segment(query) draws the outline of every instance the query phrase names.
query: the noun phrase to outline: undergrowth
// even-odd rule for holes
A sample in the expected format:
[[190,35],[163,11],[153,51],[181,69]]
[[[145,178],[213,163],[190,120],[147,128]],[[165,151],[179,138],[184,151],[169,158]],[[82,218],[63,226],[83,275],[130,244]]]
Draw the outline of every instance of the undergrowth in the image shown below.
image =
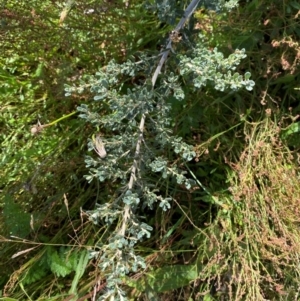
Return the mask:
[[[114,285],[131,300],[299,300],[299,254],[298,214],[299,190],[298,149],[299,47],[298,4],[293,1],[240,1],[240,7],[225,13],[215,12],[212,4],[198,9],[189,24],[173,42],[169,57],[154,89],[152,76],[159,57],[155,57],[169,42],[168,28],[172,29],[188,3],[182,2],[174,11],[160,1],[148,1],[148,13],[141,12],[141,1],[132,1],[127,9],[123,1],[104,1],[99,8],[97,2],[79,3],[71,7],[46,2],[29,8],[23,3],[14,9],[9,2],[1,11],[1,45],[4,54],[1,58],[1,209],[1,259],[0,280],[2,300],[100,300],[113,291]],[[233,73],[224,78],[226,66],[221,63],[240,54],[240,64],[235,65],[239,74],[248,74],[242,78]],[[253,90],[238,89],[241,82],[249,80],[248,70],[255,83]],[[218,76],[204,69],[209,61],[220,67]],[[128,183],[133,162],[137,163],[132,185]],[[139,124],[142,114],[147,114],[145,131]],[[30,130],[34,125],[41,131],[33,137]],[[135,241],[132,234],[138,229],[143,232]],[[141,140],[141,153],[136,153],[136,142]],[[70,97],[63,96],[66,83]],[[79,105],[81,118],[77,118],[76,110]],[[23,11],[28,12],[27,19],[21,15]],[[105,267],[107,257],[113,260]],[[59,119],[70,114],[71,118]],[[122,263],[122,271],[116,272]]]

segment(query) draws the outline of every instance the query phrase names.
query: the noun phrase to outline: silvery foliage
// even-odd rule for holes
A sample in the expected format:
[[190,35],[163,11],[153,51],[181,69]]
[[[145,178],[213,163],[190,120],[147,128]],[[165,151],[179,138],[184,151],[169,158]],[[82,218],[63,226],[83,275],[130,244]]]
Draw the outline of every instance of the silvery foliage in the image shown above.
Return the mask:
[[[176,18],[181,17],[184,12],[184,9],[186,5],[185,1],[171,0],[147,0],[145,3],[145,7],[149,10],[155,12],[158,18],[162,22],[166,22],[167,24],[174,25],[176,21]],[[217,13],[223,10],[231,10],[238,5],[238,0],[200,0],[198,6],[202,6],[207,8],[207,9],[216,11]]]
[[[254,84],[250,79],[250,74],[241,75],[235,72],[236,67],[245,56],[245,50],[238,50],[227,58],[216,49],[210,51],[205,36],[199,36],[200,43],[181,53],[170,55],[170,65],[174,57],[179,72],[175,73],[167,67],[159,75],[159,84],[150,77],[161,56],[152,57],[142,54],[137,55],[121,65],[113,61],[93,75],[85,75],[77,86],[66,86],[66,95],[70,95],[88,90],[93,96],[91,102],[77,107],[81,117],[101,132],[101,142],[105,148],[105,156],[97,156],[95,152],[87,156],[85,160],[89,173],[85,178],[89,181],[109,182],[118,189],[111,196],[103,195],[104,199],[97,204],[95,209],[87,212],[93,224],[109,226],[109,237],[89,253],[92,259],[96,257],[107,281],[107,289],[98,300],[127,300],[126,295],[121,287],[121,279],[127,274],[146,267],[144,259],[135,253],[135,245],[141,241],[150,238],[152,227],[143,221],[141,210],[145,208],[153,209],[157,204],[164,212],[171,207],[172,197],[161,194],[156,187],[159,181],[171,180],[190,189],[195,183],[182,168],[184,162],[191,161],[196,155],[192,146],[185,143],[182,138],[174,135],[172,129],[172,99],[185,102],[185,95],[181,86],[183,77],[186,85],[190,85],[190,89],[200,89],[208,84],[219,91],[243,89],[251,90]],[[165,9],[174,8],[175,2],[165,0],[156,3],[166,4]],[[88,141],[88,149],[92,152],[95,148],[95,138]]]
[[201,3],[204,6],[211,10],[215,10],[217,12],[221,12],[219,11],[225,10],[229,11],[238,6],[238,1],[236,0],[202,0]]
[[145,7],[149,10],[156,13],[156,14],[158,18],[161,22],[165,22],[171,25],[174,25],[176,21],[176,18],[181,17],[183,12],[184,1],[181,1],[178,6],[178,1],[176,0],[157,0],[153,1],[149,0],[151,1],[146,1]]
[[[180,70],[180,74],[185,77],[191,76],[193,84],[195,88],[200,88],[209,84],[213,85],[216,90],[222,91],[230,89],[234,91],[244,87],[251,92],[255,84],[253,80],[250,80],[251,74],[248,72],[241,76],[238,72],[234,72],[242,59],[246,57],[245,49],[237,50],[227,58],[224,58],[224,55],[215,48],[212,50],[208,49],[203,43],[199,43],[195,48],[192,55],[189,56],[185,55],[181,55],[179,64]],[[203,42],[206,36],[202,36]]]

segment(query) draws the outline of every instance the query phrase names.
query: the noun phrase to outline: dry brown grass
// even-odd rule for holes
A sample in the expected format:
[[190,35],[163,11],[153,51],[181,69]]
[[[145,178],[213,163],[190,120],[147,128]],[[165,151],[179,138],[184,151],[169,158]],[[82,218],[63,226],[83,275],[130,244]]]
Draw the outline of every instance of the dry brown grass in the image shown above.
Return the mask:
[[299,170],[293,154],[282,144],[279,138],[279,128],[267,115],[264,120],[255,124],[249,123],[245,124],[245,148],[236,164],[231,164],[232,171],[230,183],[231,200],[224,196],[224,203],[231,203],[227,210],[219,210],[217,217],[206,230],[211,239],[206,241],[206,247],[201,246],[199,260],[205,266],[199,276],[213,285],[214,295],[219,295],[220,300],[285,300],[297,300],[299,283],[298,275],[300,274],[299,255],[300,248],[299,237],[299,211],[300,199]]

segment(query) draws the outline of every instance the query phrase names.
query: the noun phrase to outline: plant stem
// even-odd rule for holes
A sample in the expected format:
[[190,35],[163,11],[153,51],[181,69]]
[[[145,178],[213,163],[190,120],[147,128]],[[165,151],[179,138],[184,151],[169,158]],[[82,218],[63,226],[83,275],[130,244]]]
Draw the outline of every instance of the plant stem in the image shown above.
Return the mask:
[[50,126],[51,126],[61,121],[62,120],[63,120],[72,116],[76,114],[77,112],[78,111],[74,111],[69,114],[61,117],[50,123],[43,125],[43,127]]

